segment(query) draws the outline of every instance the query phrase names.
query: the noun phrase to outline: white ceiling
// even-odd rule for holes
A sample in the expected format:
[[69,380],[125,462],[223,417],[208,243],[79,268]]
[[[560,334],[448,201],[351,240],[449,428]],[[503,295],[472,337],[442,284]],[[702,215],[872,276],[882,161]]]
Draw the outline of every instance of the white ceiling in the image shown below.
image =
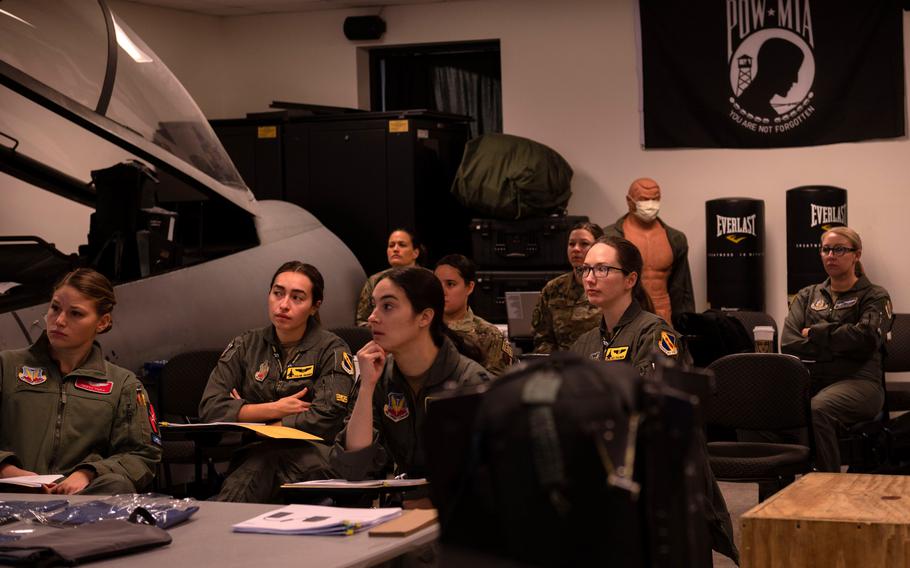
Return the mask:
[[126,0],[135,3],[180,10],[215,16],[237,16],[284,12],[297,12],[339,9],[357,7],[379,7],[392,5],[432,3],[453,0]]

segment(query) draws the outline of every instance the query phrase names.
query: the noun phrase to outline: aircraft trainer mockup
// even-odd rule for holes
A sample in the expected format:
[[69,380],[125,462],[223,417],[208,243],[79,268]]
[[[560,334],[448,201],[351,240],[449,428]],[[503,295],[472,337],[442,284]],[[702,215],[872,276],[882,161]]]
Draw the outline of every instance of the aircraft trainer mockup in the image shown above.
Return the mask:
[[[223,348],[234,335],[268,323],[266,303],[269,281],[275,269],[286,260],[302,260],[318,267],[326,280],[325,300],[320,313],[325,327],[352,325],[355,300],[366,275],[351,251],[313,216],[296,205],[279,201],[257,201],[245,185],[196,104],[162,62],[102,0],[2,0],[0,8],[0,236],[0,350],[25,346],[40,335],[52,284],[71,268],[91,265],[115,281],[117,300],[112,331],[100,338],[110,360],[135,371],[146,361],[166,359],[179,352],[205,348]],[[65,254],[44,240],[56,240],[68,233],[84,236],[76,253]],[[30,228],[10,235],[10,226]]]

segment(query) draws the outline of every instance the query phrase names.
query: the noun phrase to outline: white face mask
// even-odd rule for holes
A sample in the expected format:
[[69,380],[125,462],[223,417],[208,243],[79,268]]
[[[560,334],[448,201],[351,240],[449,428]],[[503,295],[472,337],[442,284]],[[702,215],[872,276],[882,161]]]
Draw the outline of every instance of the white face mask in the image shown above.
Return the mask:
[[660,208],[660,200],[646,200],[644,201],[639,201],[635,202],[636,208],[634,214],[641,220],[648,223],[652,222],[657,218]]

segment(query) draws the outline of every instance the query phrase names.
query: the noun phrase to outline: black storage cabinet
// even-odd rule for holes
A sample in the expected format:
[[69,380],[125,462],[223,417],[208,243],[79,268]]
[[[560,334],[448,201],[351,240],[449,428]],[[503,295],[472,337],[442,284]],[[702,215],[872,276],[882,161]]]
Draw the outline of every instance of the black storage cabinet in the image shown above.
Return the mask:
[[300,117],[286,111],[253,115],[248,119],[214,120],[212,125],[244,179],[258,199],[282,199],[299,205],[315,215],[327,228],[340,237],[355,254],[369,275],[388,267],[385,251],[389,232],[400,227],[415,229],[430,250],[426,265],[449,253],[470,254],[470,212],[456,201],[450,189],[468,137],[468,117],[420,110],[391,112],[352,112],[344,114]]

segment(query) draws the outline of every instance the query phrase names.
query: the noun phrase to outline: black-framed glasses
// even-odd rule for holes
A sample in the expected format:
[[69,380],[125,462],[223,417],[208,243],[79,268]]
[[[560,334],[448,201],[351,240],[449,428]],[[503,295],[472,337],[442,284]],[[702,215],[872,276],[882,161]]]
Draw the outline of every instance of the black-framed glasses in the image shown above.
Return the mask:
[[593,271],[595,278],[606,278],[609,274],[611,270],[625,274],[629,272],[624,269],[601,263],[593,265],[588,265],[586,264],[575,267],[574,270],[575,274],[580,278],[586,278]]
[[819,248],[821,256],[832,254],[837,257],[841,257],[847,252],[854,252],[858,249],[842,246],[843,245],[831,246],[824,245]]

